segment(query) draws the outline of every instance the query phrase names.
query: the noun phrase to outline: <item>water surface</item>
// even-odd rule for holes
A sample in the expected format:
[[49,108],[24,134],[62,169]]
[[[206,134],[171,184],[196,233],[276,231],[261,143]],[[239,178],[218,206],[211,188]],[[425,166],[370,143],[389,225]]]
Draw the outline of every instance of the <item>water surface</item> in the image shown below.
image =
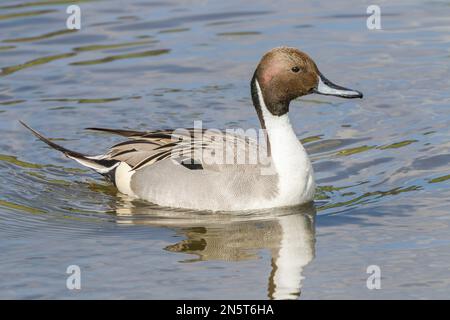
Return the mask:
[[[449,140],[450,112],[450,4],[443,0],[381,2],[382,30],[367,30],[366,23],[368,1],[332,2],[258,1],[258,5],[234,0],[228,1],[189,0],[185,1],[48,1],[20,0],[0,3],[0,236],[0,298],[220,298],[369,299],[392,298],[449,298],[450,289],[450,147]],[[204,126],[215,128],[258,127],[258,121],[249,97],[249,80],[262,53],[278,45],[296,46],[309,53],[329,80],[363,91],[366,97],[359,101],[310,95],[292,103],[290,116],[298,136],[304,143],[313,162],[319,188],[314,206],[269,210],[231,215],[165,209],[121,196],[101,178],[41,144],[17,123],[19,118],[71,149],[96,154],[121,138],[82,130],[94,126],[139,129],[191,127],[194,120],[203,120]],[[66,6],[77,2],[82,10],[82,30],[69,32],[65,27]],[[72,292],[66,288],[66,267],[76,264],[82,269],[82,290]],[[381,290],[367,290],[367,266],[379,265],[382,275]]]

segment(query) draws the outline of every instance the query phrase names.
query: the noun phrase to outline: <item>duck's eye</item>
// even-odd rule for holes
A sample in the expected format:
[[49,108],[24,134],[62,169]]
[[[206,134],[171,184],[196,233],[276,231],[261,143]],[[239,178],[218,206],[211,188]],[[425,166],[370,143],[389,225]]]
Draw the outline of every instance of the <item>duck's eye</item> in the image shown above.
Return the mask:
[[300,71],[300,68],[296,66],[294,67],[292,67],[291,71],[295,72],[296,73]]

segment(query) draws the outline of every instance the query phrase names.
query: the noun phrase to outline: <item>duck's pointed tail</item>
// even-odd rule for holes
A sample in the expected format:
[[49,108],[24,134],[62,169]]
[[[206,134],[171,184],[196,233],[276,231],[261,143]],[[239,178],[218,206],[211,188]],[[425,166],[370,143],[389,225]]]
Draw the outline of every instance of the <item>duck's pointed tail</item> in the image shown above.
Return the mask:
[[76,161],[84,166],[94,170],[99,173],[103,175],[108,176],[120,163],[120,161],[115,160],[107,159],[103,156],[90,156],[77,152],[70,150],[59,145],[53,142],[35,130],[30,127],[22,121],[18,120],[22,125],[29,130],[38,138],[52,148],[57,150],[63,153],[67,157]]

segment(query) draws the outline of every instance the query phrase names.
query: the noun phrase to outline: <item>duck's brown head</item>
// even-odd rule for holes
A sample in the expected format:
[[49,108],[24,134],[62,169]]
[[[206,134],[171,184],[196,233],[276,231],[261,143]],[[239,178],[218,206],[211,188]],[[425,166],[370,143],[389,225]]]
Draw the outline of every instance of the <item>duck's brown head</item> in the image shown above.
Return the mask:
[[345,88],[334,84],[323,76],[312,59],[306,54],[298,49],[286,47],[280,47],[271,50],[264,55],[258,65],[252,80],[252,96],[256,107],[258,95],[258,90],[260,90],[266,107],[272,115],[281,116],[289,111],[289,105],[290,101],[298,97],[312,93],[337,96],[345,98],[362,98],[362,93],[355,90]]

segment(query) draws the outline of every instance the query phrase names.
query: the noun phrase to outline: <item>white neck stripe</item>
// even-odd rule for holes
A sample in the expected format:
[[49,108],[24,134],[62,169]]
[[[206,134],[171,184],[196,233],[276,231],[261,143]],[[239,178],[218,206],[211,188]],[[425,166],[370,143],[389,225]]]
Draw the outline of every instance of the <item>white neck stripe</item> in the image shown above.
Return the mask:
[[260,105],[270,144],[272,162],[278,175],[278,197],[279,205],[293,205],[306,202],[312,200],[314,193],[313,171],[309,160],[305,150],[296,135],[292,127],[287,113],[283,115],[279,116],[271,114],[266,105],[263,98],[261,89],[257,80],[255,80]]

